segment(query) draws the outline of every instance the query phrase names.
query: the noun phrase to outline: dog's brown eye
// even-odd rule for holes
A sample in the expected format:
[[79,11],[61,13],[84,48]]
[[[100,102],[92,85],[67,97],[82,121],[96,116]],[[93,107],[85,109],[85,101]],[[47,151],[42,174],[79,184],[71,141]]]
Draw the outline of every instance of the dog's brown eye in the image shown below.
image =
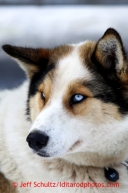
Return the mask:
[[43,93],[41,93],[41,96],[44,101],[45,99],[45,94]]
[[76,94],[72,96],[71,99],[71,104],[76,104],[82,102],[86,97],[84,95],[78,94]]

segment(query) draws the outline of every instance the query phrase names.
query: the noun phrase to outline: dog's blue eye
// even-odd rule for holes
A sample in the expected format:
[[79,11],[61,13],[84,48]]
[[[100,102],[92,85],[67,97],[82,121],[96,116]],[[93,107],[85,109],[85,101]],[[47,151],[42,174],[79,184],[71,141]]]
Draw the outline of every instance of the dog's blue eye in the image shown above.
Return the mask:
[[85,96],[80,94],[75,94],[77,95],[73,95],[71,101],[73,103],[77,103],[82,102],[85,98]]
[[41,96],[44,101],[45,98],[45,94],[43,93],[41,93]]

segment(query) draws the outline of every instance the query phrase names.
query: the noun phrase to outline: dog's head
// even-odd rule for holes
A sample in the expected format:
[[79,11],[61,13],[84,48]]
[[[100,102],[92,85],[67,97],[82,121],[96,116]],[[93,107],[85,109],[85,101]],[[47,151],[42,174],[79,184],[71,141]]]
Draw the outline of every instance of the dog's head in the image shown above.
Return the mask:
[[17,47],[4,44],[3,49],[17,61],[30,79],[30,83],[27,106],[27,113],[32,124],[27,140],[31,148],[38,154],[43,157],[62,157],[67,160],[79,164],[101,166],[101,165],[105,166],[115,162],[119,162],[126,158],[127,154],[128,136],[127,120],[128,106],[128,68],[126,56],[120,36],[115,30],[110,28],[105,33],[101,39],[97,42],[87,41],[79,44],[62,46],[54,49],[37,49]]

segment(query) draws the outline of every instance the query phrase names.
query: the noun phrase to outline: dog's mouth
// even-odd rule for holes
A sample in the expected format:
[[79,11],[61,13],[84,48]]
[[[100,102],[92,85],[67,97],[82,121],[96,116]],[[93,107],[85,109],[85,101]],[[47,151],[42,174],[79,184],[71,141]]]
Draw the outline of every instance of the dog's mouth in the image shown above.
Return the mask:
[[[52,156],[45,151],[40,151],[42,152],[36,152],[36,154],[42,157],[48,158],[51,157],[59,157],[64,155],[62,154],[66,154],[64,153],[60,154],[56,156]],[[79,140],[75,142],[69,149],[66,153],[69,153],[73,152],[73,151],[83,142]],[[54,152],[51,153],[53,154],[57,154],[57,152],[52,153]]]
[[72,151],[73,151],[83,142],[79,140],[77,141],[70,147],[69,152]]
[[39,152],[36,154],[42,157],[50,157],[50,155],[45,152]]

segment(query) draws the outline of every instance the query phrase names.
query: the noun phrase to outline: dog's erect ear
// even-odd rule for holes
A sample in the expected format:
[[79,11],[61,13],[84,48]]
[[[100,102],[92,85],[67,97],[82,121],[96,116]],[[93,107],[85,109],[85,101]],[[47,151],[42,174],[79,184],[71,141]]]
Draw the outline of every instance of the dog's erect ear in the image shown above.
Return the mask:
[[127,77],[123,75],[128,75],[128,67],[126,61],[126,56],[122,41],[120,36],[116,30],[111,28],[109,28],[104,34],[101,39],[97,42],[94,52],[92,56],[92,60],[98,62],[101,66],[102,64],[103,69],[109,72],[115,72],[118,77],[122,79],[123,77],[124,79]]
[[43,49],[41,48],[37,49],[29,48],[19,47],[8,45],[3,45],[2,47],[4,51],[8,54],[15,60],[19,63],[20,67],[24,70],[29,78],[30,78],[41,69],[43,70],[44,68],[44,71],[48,63],[49,59],[49,50],[47,49]]

